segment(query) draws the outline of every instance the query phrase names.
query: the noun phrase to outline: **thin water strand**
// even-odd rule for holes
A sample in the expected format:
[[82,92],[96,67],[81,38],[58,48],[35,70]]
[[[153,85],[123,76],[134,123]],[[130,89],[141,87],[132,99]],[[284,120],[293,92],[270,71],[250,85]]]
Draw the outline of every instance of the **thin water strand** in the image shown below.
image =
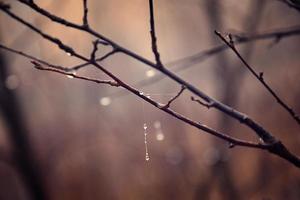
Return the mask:
[[147,125],[145,122],[143,127],[144,131],[144,137],[145,151],[145,160],[148,161],[150,160],[150,158],[148,150],[147,134]]

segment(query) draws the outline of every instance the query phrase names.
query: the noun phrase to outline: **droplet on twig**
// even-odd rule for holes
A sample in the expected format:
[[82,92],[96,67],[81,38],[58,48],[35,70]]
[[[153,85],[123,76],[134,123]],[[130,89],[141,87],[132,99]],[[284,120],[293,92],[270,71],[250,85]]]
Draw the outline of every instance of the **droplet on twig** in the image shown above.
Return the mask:
[[147,124],[145,122],[143,126],[144,130],[148,129],[147,128]]
[[231,143],[229,143],[229,148],[234,148],[235,146],[235,144]]
[[76,70],[73,69],[68,72],[70,74],[66,76],[71,79],[75,77],[73,76],[76,75]]

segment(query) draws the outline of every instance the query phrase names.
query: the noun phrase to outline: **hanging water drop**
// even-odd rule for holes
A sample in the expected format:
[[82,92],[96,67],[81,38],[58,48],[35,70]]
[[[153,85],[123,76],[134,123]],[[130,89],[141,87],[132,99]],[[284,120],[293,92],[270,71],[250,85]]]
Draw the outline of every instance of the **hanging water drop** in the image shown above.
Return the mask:
[[149,155],[150,154],[146,153],[145,158],[146,161],[149,161],[150,159]]
[[150,157],[148,151],[148,146],[147,142],[148,144],[147,139],[147,125],[145,122],[143,126],[144,130],[144,137],[145,151],[145,160],[148,161],[150,160]]
[[69,52],[65,53],[69,56],[71,56],[73,55]]

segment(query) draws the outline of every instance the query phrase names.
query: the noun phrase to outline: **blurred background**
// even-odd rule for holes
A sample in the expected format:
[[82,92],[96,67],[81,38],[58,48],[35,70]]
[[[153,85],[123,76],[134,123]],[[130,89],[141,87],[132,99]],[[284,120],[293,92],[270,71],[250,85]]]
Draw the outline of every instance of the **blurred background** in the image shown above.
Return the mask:
[[[291,164],[266,152],[238,147],[229,150],[228,144],[177,120],[135,97],[122,89],[69,78],[63,75],[34,69],[29,60],[13,54],[0,51],[1,70],[0,157],[0,199],[51,199],[55,200],[104,199],[148,200],[183,199],[300,199],[300,171]],[[245,68],[229,49],[204,59],[197,57],[198,53],[223,43],[212,31],[217,30],[223,33],[256,33],[299,26],[300,12],[277,0],[245,0],[241,1],[227,0],[155,0],[155,19],[159,50],[162,62],[181,77],[213,97],[249,115],[286,144],[293,153],[300,155],[300,127],[275,101]],[[263,72],[266,81],[296,112],[300,113],[300,92],[299,88],[300,66],[300,36],[256,41],[237,46],[239,51],[256,71]],[[150,41],[148,1],[136,0],[88,0],[90,27],[125,47],[153,61]],[[160,73],[122,54],[115,54],[101,63],[107,68],[127,82],[163,104],[179,91],[180,86],[167,78],[162,78]],[[1,12],[0,17],[0,43],[30,54],[54,64],[69,68],[82,62],[69,56],[50,43]],[[186,92],[170,106],[176,111],[216,129],[237,137],[258,142],[258,138],[246,127],[213,109],[209,110],[190,100],[191,93]],[[17,1],[5,1],[11,5],[13,11],[44,31],[60,39],[85,56],[89,56],[92,49],[93,36],[51,22]],[[76,23],[82,23],[82,1],[76,0],[55,1],[45,0],[34,0],[37,4],[55,14]],[[78,71],[78,75],[107,79],[104,74],[90,66]],[[147,125],[147,141],[150,160],[145,161],[144,124]],[[111,48],[100,46],[97,57],[107,53]]]

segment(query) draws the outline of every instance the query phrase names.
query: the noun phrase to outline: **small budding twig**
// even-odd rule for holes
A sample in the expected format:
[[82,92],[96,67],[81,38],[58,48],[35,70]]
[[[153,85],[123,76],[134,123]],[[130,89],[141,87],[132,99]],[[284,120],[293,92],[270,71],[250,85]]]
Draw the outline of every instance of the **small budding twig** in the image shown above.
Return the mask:
[[163,67],[162,63],[160,59],[160,55],[158,51],[157,44],[157,40],[155,30],[154,13],[153,4],[153,0],[149,0],[150,17],[150,33],[152,45],[152,50],[155,57],[157,67],[163,68],[161,67]]
[[52,68],[48,66],[47,67],[42,65],[42,63],[40,63],[37,61],[32,60],[31,62],[34,66],[36,69],[41,70],[53,72],[65,75],[70,77],[87,81],[94,82],[100,84],[107,84],[111,86],[119,87],[120,86],[117,82],[109,80],[101,80],[97,79],[89,78],[85,76],[84,77],[82,76],[76,75],[75,73],[71,73],[69,72],[63,71],[53,68]]
[[167,102],[168,103],[162,106],[164,108],[169,108],[172,102],[176,100],[184,91],[186,88],[186,87],[182,85],[180,91],[172,98]]
[[241,55],[235,47],[232,38],[233,37],[229,34],[230,41],[228,42],[220,32],[216,31],[215,32],[215,33],[225,44],[229,46],[236,55],[241,61],[244,65],[255,77],[267,90],[275,99],[279,105],[283,107],[296,122],[300,125],[300,116],[290,107],[279,97],[276,93],[265,81],[263,77],[264,74],[262,72],[258,73],[253,69]]

